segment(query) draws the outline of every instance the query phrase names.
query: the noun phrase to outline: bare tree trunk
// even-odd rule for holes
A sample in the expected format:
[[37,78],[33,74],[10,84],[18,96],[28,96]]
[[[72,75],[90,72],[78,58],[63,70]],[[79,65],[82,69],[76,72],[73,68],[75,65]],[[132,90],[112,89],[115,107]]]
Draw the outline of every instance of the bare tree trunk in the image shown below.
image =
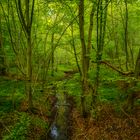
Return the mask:
[[29,110],[30,111],[31,111],[33,107],[32,94],[32,49],[31,40],[31,36],[28,36],[27,46],[28,44],[27,53],[27,68],[28,66],[27,73],[28,71],[27,76],[28,74],[27,78],[28,80],[27,85],[28,89],[27,87],[28,96]]
[[131,42],[130,50],[131,60],[131,68],[134,69],[135,65],[134,64],[135,60],[134,62],[134,52],[133,47]]
[[54,33],[52,33],[51,43],[51,47],[52,51],[51,49],[52,53],[51,66],[51,75],[54,76]]
[[87,90],[87,70],[86,55],[87,54],[85,40],[84,24],[84,0],[80,0],[79,7],[79,23],[80,33],[80,37],[82,49],[82,55],[81,57],[82,61],[81,59],[82,63],[82,74],[81,78],[82,88],[82,93],[81,100],[82,108],[83,116],[86,117],[88,113],[86,107],[86,96],[88,91]]
[[127,0],[123,1],[125,2],[125,46],[126,60],[126,69],[128,72],[128,64],[129,60],[128,49],[128,9]]
[[75,59],[79,73],[80,73],[81,76],[82,74],[81,69],[79,64],[77,55],[76,50],[74,36],[73,29],[73,25],[72,23],[71,27],[72,41],[72,45],[74,52]]

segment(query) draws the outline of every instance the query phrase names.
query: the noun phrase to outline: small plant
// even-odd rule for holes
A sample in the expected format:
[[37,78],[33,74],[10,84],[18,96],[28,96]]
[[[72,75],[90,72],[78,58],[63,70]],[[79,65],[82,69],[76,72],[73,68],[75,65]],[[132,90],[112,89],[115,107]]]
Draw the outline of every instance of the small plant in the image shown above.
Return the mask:
[[22,114],[20,117],[19,122],[18,122],[13,126],[11,131],[10,134],[5,135],[3,138],[3,140],[26,140],[26,136],[28,132],[28,130],[30,123],[30,118],[27,114],[23,113]]

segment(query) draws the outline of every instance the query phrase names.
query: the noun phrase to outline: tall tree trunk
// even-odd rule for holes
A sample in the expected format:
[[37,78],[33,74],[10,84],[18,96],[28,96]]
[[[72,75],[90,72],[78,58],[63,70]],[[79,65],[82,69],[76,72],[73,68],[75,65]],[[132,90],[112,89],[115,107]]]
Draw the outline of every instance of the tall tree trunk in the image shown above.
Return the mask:
[[2,35],[2,31],[1,24],[2,26],[1,21],[1,16],[0,18],[0,75],[6,75],[6,69],[5,60],[5,56],[3,48],[3,42]]
[[118,37],[118,32],[116,31],[116,27],[118,23],[118,21],[114,20],[113,6],[113,1],[111,1],[111,14],[112,26],[112,30],[114,42],[115,44],[114,43],[115,47],[115,59],[116,57],[119,65],[119,68],[122,69],[121,67],[121,63],[120,56],[119,57],[120,53],[119,49],[119,45],[118,42],[119,44]]
[[28,102],[29,106],[28,107],[29,111],[32,111],[33,106],[32,95],[32,38],[31,34],[32,30],[32,26],[34,10],[34,6],[35,0],[32,0],[32,4],[30,0],[25,0],[25,8],[26,6],[25,11],[25,18],[23,14],[22,4],[24,4],[20,1],[22,0],[18,0],[18,3],[16,3],[18,9],[17,10],[19,16],[20,22],[22,26],[26,37],[27,43],[27,65],[26,82],[26,86],[28,98]]
[[134,58],[134,50],[132,44],[132,42],[129,46],[131,47],[129,47],[130,49],[131,61],[131,67],[133,70],[135,66],[134,63],[135,65],[134,61],[135,63]]
[[104,41],[106,29],[107,12],[108,4],[108,0],[105,0],[105,7],[103,7],[103,0],[99,0],[98,2],[97,9],[97,46],[96,61],[97,65],[96,66],[96,75],[94,87],[93,100],[93,104],[97,105],[96,104],[98,93],[99,82],[100,72],[100,62],[102,59],[102,54],[104,46]]
[[52,55],[51,58],[52,56],[51,63],[51,75],[54,76],[54,33],[52,33],[51,43],[51,47],[52,51],[51,49],[52,53]]
[[125,32],[125,43],[124,41],[125,45],[125,49],[126,59],[126,63],[125,61],[126,65],[126,69],[128,72],[128,64],[129,60],[128,49],[128,9],[127,0],[123,1],[125,2],[125,30],[124,28]]
[[82,64],[82,74],[81,78],[82,88],[82,93],[81,100],[82,108],[83,116],[86,117],[88,113],[86,107],[86,97],[88,93],[87,88],[87,70],[86,55],[87,54],[85,40],[84,24],[84,0],[80,0],[79,7],[79,23],[80,33],[80,37],[82,49],[82,54],[81,58]]
[[82,74],[81,69],[79,64],[76,50],[74,36],[73,25],[72,23],[71,27],[72,41],[72,46],[74,51],[74,55],[77,66],[78,70],[81,76]]
[[135,78],[137,78],[137,80],[140,75],[140,48],[139,51],[136,62],[135,67]]
[[93,3],[92,9],[90,15],[90,22],[88,34],[88,38],[87,51],[87,61],[86,59],[87,63],[87,72],[90,66],[90,53],[92,44],[91,43],[92,38],[93,26],[93,21],[94,13],[96,9],[94,4]]
[[85,38],[84,33],[84,0],[80,0],[79,7],[79,23],[80,33],[80,37],[82,48],[82,75],[81,79],[82,85],[82,93],[81,100],[82,108],[83,116],[86,116],[87,114],[86,110],[85,97],[86,91],[87,81],[86,66],[86,58],[85,60],[86,54],[86,48],[85,41],[84,36]]
[[31,35],[30,20],[30,5],[29,7],[30,3],[29,0],[26,0],[26,22],[27,28],[26,26],[27,40],[27,89],[28,99],[29,107],[29,111],[31,111],[33,107],[32,96],[32,50]]
[[32,94],[32,49],[31,40],[31,36],[28,36],[27,45],[28,49],[27,47],[27,68],[28,66],[27,73],[27,78],[28,80],[27,85],[28,89],[27,87],[28,96],[29,110],[30,111],[31,111],[33,107]]
[[95,11],[94,4],[93,5],[90,15],[90,22],[88,36],[88,40],[87,45],[86,47],[85,38],[84,21],[84,0],[80,0],[79,7],[79,22],[80,36],[82,52],[81,60],[82,62],[82,66],[81,70],[82,74],[81,76],[82,92],[81,100],[83,116],[86,117],[88,117],[86,116],[90,113],[89,111],[90,107],[89,109],[89,102],[90,102],[88,98],[89,94],[89,90],[88,75],[89,66],[90,58],[91,42],[92,37],[93,23],[94,9]]
[[[96,103],[97,95],[97,91],[99,84],[99,76],[100,66],[101,54],[100,50],[101,52],[101,48],[100,43],[101,45],[100,40],[101,42],[100,38],[101,34],[100,36],[100,28],[101,30],[100,25],[101,22],[98,20],[101,20],[100,13],[101,8],[100,10],[101,6],[100,8],[101,4],[101,1],[103,0],[98,0],[97,11],[97,20],[96,18],[97,24],[96,22],[97,30],[97,41],[96,39],[97,46],[96,61],[97,65],[96,66],[96,76],[94,88],[93,102],[94,106]],[[95,106],[94,107],[95,109]]]

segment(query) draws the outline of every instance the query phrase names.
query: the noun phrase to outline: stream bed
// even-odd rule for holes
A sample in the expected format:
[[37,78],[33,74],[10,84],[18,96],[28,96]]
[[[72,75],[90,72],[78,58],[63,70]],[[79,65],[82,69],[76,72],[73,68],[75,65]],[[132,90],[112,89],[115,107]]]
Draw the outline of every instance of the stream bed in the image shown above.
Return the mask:
[[55,104],[56,111],[55,114],[53,122],[50,128],[49,134],[49,138],[47,139],[52,140],[70,140],[69,135],[69,118],[70,108],[70,104],[68,102],[67,98],[67,94],[64,92],[59,92],[61,93],[57,93],[56,96],[57,100]]

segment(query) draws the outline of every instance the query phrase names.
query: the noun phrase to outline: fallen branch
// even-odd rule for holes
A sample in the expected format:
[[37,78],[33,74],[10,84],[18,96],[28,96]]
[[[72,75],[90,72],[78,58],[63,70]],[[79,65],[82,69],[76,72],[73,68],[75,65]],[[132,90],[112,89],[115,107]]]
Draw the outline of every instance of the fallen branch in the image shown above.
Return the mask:
[[[108,62],[106,61],[101,60],[100,63],[101,64],[103,64],[118,72],[119,74],[127,76],[130,75],[134,74],[134,72],[133,71],[125,72],[122,71]],[[91,62],[96,63],[98,62],[93,62],[93,61]]]

